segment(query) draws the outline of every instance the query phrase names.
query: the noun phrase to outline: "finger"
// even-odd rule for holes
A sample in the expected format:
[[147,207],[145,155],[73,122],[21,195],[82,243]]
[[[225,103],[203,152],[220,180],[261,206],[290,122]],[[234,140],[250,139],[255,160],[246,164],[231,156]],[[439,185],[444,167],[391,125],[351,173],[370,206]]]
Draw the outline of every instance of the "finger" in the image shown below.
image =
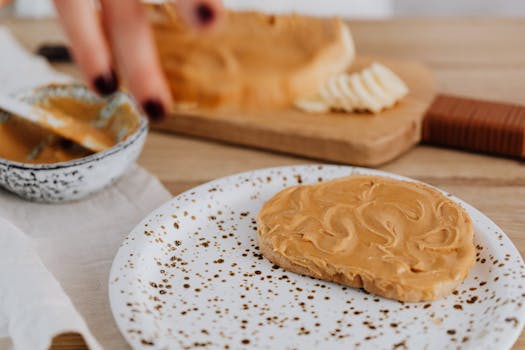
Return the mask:
[[0,0],[0,9],[5,6],[11,3],[13,1],[9,0]]
[[224,15],[223,5],[221,0],[180,0],[175,3],[184,20],[193,27],[201,29],[214,29],[222,19]]
[[112,66],[111,55],[94,5],[92,1],[80,0],[55,0],[55,5],[61,21],[68,37],[74,58],[77,63],[90,83],[92,88],[99,93],[104,95],[114,93],[118,88],[118,81]]
[[118,67],[130,91],[141,104],[143,109],[153,121],[161,120],[171,105],[171,100],[168,85],[162,72],[157,52],[144,8],[138,0],[102,0],[103,18]]

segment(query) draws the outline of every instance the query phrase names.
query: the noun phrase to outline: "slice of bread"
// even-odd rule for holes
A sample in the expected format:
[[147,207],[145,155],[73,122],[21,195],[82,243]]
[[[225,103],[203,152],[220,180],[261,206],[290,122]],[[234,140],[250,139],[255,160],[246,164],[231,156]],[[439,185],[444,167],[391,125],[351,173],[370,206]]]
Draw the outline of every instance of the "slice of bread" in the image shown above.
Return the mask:
[[270,261],[289,271],[366,290],[375,294],[402,301],[425,301],[438,299],[451,293],[467,276],[475,261],[475,252],[471,219],[462,207],[436,190],[422,184],[374,176],[352,176],[315,185],[290,187],[278,193],[264,205],[258,216],[258,235],[260,251]]
[[211,33],[200,33],[187,27],[175,14],[169,14],[162,5],[150,5],[148,7],[162,66],[167,77],[175,101],[196,102],[200,106],[212,106],[257,107],[272,108],[292,105],[295,100],[313,94],[327,79],[344,71],[353,61],[355,54],[353,41],[348,27],[338,19],[325,19],[293,15],[269,15],[253,12],[228,12],[225,20],[221,27]]

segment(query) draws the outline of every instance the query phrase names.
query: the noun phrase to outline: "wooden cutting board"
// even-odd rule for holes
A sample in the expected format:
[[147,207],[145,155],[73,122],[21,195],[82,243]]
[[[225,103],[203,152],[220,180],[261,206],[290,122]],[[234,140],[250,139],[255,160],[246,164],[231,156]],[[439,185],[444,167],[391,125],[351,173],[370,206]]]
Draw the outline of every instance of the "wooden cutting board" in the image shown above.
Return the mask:
[[409,95],[393,108],[376,115],[335,113],[325,114],[309,114],[293,109],[254,111],[195,109],[183,113],[177,112],[155,127],[155,129],[201,137],[236,144],[271,150],[333,162],[367,166],[377,166],[395,158],[420,141],[423,115],[435,96],[435,85],[431,72],[424,66],[416,62],[364,56],[356,59],[349,72],[361,70],[376,60],[388,66],[406,82],[410,90]]

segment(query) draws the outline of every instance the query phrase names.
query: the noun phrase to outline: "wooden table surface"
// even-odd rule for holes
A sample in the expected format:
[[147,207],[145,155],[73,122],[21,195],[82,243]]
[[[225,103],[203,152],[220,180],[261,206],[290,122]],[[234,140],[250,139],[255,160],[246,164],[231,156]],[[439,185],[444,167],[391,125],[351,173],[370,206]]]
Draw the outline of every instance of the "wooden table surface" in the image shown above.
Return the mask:
[[[435,74],[440,92],[525,104],[525,19],[403,19],[372,21],[349,21],[355,38],[358,52],[420,61],[427,64]],[[400,158],[380,168],[384,170],[411,177],[442,188],[465,200],[486,214],[504,230],[518,248],[523,257],[525,250],[525,162],[426,146],[418,146]],[[162,180],[165,186],[174,194],[215,178],[249,170],[274,166],[310,163],[315,161],[185,137],[151,132],[139,163]],[[5,19],[1,23],[6,23],[20,40],[32,50],[42,41],[63,41],[63,35],[55,21],[33,21]],[[55,349],[82,349],[79,339],[73,336],[65,336],[55,342]],[[77,69],[71,65],[56,65],[58,69],[79,77]],[[523,333],[512,349],[525,349],[525,337]]]

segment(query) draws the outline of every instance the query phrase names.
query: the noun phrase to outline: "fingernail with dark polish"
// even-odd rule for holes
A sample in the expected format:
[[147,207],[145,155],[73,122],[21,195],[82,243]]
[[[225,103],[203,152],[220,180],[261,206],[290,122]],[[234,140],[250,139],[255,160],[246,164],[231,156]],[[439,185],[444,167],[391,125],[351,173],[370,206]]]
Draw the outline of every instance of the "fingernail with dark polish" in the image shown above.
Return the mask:
[[199,21],[201,25],[207,25],[211,23],[214,19],[215,17],[215,13],[212,7],[208,6],[210,5],[205,3],[199,3],[195,8],[196,13],[198,20]]
[[116,75],[113,69],[111,72],[105,75],[100,75],[94,79],[93,84],[97,92],[102,95],[108,95],[113,93],[117,91],[118,87],[118,80]]
[[145,101],[142,105],[143,109],[146,113],[151,121],[155,122],[159,122],[160,121],[165,117],[165,110],[163,105],[159,100],[152,99]]

